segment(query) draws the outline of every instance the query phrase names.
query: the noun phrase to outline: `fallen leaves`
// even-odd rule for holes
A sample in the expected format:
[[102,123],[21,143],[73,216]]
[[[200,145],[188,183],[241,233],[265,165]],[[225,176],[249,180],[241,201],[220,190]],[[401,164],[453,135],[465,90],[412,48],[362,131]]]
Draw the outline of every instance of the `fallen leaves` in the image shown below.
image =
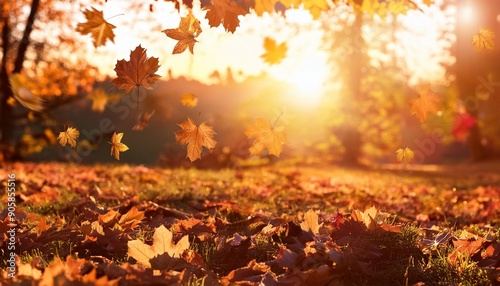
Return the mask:
[[[148,245],[139,240],[133,240],[128,242],[128,255],[133,258],[139,263],[149,268],[152,268],[152,260],[163,255],[168,255],[164,259],[181,257],[182,253],[189,248],[190,245],[188,236],[183,236],[177,244],[173,242],[173,234],[162,225],[156,229],[153,236],[153,245]],[[153,269],[165,269],[160,264],[159,266]],[[163,261],[165,266],[169,261]]]
[[107,40],[114,42],[114,34],[113,29],[116,27],[105,20],[103,16],[103,12],[91,7],[92,10],[88,9],[83,12],[86,18],[87,22],[77,24],[76,30],[80,33],[84,35],[91,34],[93,39],[93,43],[96,48],[105,44]]
[[488,28],[482,28],[478,31],[480,32],[472,38],[472,43],[477,50],[480,51],[484,49],[484,48],[492,50],[494,49],[494,44],[493,39],[495,35],[493,30],[492,30]]
[[202,31],[199,20],[198,20],[190,13],[186,16],[181,18],[178,28],[174,29],[166,29],[162,31],[169,37],[175,40],[178,40],[178,42],[175,46],[172,53],[176,54],[184,52],[188,48],[192,55],[193,53],[194,44],[197,42],[196,39]]
[[67,144],[74,148],[76,147],[76,141],[81,133],[75,128],[73,127],[68,127],[66,131],[60,132],[58,137],[57,140],[59,140],[60,145],[64,147]]
[[117,77],[111,82],[120,89],[125,89],[125,93],[129,93],[135,88],[142,87],[146,89],[152,89],[151,84],[155,83],[159,79],[159,75],[155,74],[159,67],[158,58],[153,57],[147,58],[146,50],[139,45],[130,54],[130,61],[125,61],[124,59],[117,61],[114,71],[115,70]]
[[285,132],[283,131],[283,127],[276,127],[270,123],[267,119],[261,118],[256,118],[255,123],[247,127],[245,133],[248,138],[255,138],[249,150],[251,155],[257,156],[261,155],[264,150],[267,149],[271,155],[279,156],[281,153],[283,148],[283,144],[287,144],[287,138]]
[[214,132],[212,127],[203,122],[197,127],[189,117],[187,120],[179,124],[178,125],[183,129],[175,132],[176,142],[181,145],[187,145],[187,156],[191,162],[201,158],[202,147],[205,147],[209,150],[213,149],[216,145],[216,141],[212,138],[216,133]]
[[265,37],[264,42],[264,46],[265,52],[261,56],[261,57],[264,61],[265,62],[272,65],[275,64],[279,64],[286,56],[287,50],[287,46],[286,42],[284,42],[279,44],[278,45],[274,39],[267,37]]
[[118,133],[114,132],[111,138],[111,140],[110,144],[112,145],[111,148],[111,154],[115,159],[119,160],[120,152],[124,152],[128,150],[129,148],[125,144],[121,143],[121,140],[123,136],[123,133]]

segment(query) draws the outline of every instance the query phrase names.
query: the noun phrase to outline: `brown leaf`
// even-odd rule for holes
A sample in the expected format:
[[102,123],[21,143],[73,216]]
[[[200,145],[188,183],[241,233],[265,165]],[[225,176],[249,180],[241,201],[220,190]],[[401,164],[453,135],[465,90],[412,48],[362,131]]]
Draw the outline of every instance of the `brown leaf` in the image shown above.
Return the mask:
[[91,7],[92,11],[88,9],[83,12],[87,20],[87,22],[77,24],[76,30],[80,33],[85,35],[87,34],[91,34],[93,41],[94,47],[98,47],[104,45],[108,39],[112,42],[114,42],[114,34],[113,29],[116,27],[105,20],[103,16],[103,12]]
[[174,29],[167,29],[163,31],[167,36],[178,41],[174,48],[172,53],[176,54],[184,52],[188,47],[190,52],[193,53],[194,44],[197,42],[195,38],[199,36],[202,31],[200,24],[200,21],[195,18],[190,12],[186,17],[182,17],[179,24],[178,28]]
[[130,93],[135,87],[139,88],[141,86],[148,90],[153,89],[150,85],[156,82],[160,76],[154,73],[158,70],[159,66],[158,58],[153,57],[147,58],[146,50],[139,45],[135,50],[130,52],[130,60],[126,61],[123,59],[118,61],[114,69],[118,77],[111,82],[120,89],[125,89],[126,93]]
[[478,31],[480,32],[472,38],[472,43],[477,50],[480,51],[485,48],[492,50],[494,49],[494,43],[493,39],[495,35],[493,30],[489,29],[482,28]]
[[119,221],[118,222],[119,225],[123,228],[134,229],[144,218],[144,212],[139,210],[134,206],[125,214],[121,216]]
[[226,31],[233,33],[239,25],[239,21],[238,16],[248,14],[248,10],[245,9],[239,5],[237,1],[229,0],[211,0],[209,4],[202,8],[207,11],[205,18],[209,20],[210,27],[217,27],[222,24]]
[[80,134],[78,130],[77,129],[72,127],[68,127],[66,131],[62,132],[60,132],[58,138],[60,145],[64,147],[67,144],[74,148],[76,147],[76,141],[78,138]]
[[181,128],[183,129],[175,132],[176,142],[181,145],[187,145],[187,156],[191,162],[201,158],[201,154],[203,146],[210,150],[214,148],[217,142],[212,138],[216,134],[213,130],[213,127],[209,126],[204,122],[197,126],[194,123],[189,117],[188,120],[178,124]]
[[136,131],[140,131],[144,129],[148,124],[155,112],[154,110],[151,112],[141,112],[138,117],[137,122],[133,127],[132,130]]
[[306,213],[304,217],[304,220],[300,225],[302,229],[303,230],[307,232],[307,231],[311,230],[313,234],[318,234],[320,228],[323,224],[324,223],[318,224],[318,216],[316,212],[311,209],[306,212]]

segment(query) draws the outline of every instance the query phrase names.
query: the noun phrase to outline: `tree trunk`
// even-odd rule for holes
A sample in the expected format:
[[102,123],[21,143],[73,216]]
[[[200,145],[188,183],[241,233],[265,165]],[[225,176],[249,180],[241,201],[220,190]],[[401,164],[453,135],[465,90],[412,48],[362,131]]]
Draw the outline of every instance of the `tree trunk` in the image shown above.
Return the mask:
[[[1,95],[0,102],[0,134],[1,138],[0,143],[0,152],[4,153],[11,146],[11,142],[13,131],[13,123],[12,119],[13,111],[11,107],[8,103],[8,99],[13,95],[12,92],[9,81],[9,72],[7,67],[8,63],[7,59],[7,55],[11,53],[10,36],[11,26],[9,16],[3,19],[4,24],[2,32],[2,50],[3,56],[0,71],[0,83],[2,87],[0,91]],[[40,4],[40,0],[32,0],[30,13],[28,17],[23,36],[19,45],[12,73],[18,73],[22,71],[25,58],[26,52],[30,43],[30,38],[34,23]],[[9,159],[8,155],[5,159]]]

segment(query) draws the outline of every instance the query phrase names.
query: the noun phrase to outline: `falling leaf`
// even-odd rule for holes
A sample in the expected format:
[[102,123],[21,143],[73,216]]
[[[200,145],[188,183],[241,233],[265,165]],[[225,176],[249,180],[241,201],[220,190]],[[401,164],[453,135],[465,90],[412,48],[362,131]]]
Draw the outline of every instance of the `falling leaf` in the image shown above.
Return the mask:
[[118,133],[118,135],[115,131],[112,136],[110,144],[112,144],[111,149],[111,155],[115,157],[118,161],[119,159],[119,153],[127,151],[129,148],[124,144],[120,142],[123,136],[123,133]]
[[182,17],[179,24],[178,28],[174,29],[167,29],[163,31],[167,36],[175,40],[178,40],[178,42],[175,46],[172,53],[176,54],[184,52],[188,47],[190,52],[193,53],[194,44],[197,42],[195,38],[199,36],[202,31],[200,24],[200,21],[195,18],[190,12],[186,17]]
[[217,27],[222,24],[226,31],[234,33],[240,22],[238,18],[239,15],[245,15],[249,12],[239,5],[237,1],[229,0],[211,0],[209,4],[202,8],[207,11],[205,18],[208,19],[210,27]]
[[62,132],[60,132],[58,138],[60,145],[64,147],[67,144],[74,148],[76,147],[76,141],[79,137],[80,133],[77,129],[72,127],[68,127],[66,131]]
[[136,131],[140,131],[144,129],[148,124],[155,112],[154,110],[151,112],[141,112],[138,117],[137,123],[133,126],[132,130]]
[[36,95],[28,88],[22,83],[28,80],[24,75],[20,74],[14,74],[9,77],[9,82],[15,99],[25,107],[30,110],[37,112],[43,111],[44,107],[44,102],[42,98]]
[[401,148],[396,151],[396,157],[399,162],[408,163],[409,163],[413,160],[414,156],[414,151],[407,147],[405,149],[401,149]]
[[434,4],[434,0],[423,0],[423,3],[428,6],[430,6]]
[[490,49],[493,50],[494,48],[494,44],[493,39],[495,35],[493,30],[492,30],[488,28],[482,28],[478,31],[480,32],[472,38],[472,43],[477,50],[480,51],[484,48]]
[[88,94],[88,98],[92,100],[92,104],[91,109],[92,111],[103,112],[109,100],[108,96],[102,88],[97,88],[92,91],[92,92]]
[[182,105],[190,107],[194,107],[196,106],[198,101],[197,96],[191,93],[183,93],[181,101]]
[[281,62],[286,56],[287,51],[287,47],[286,42],[284,42],[279,44],[278,45],[274,39],[267,37],[265,37],[264,42],[264,46],[265,52],[261,56],[261,57],[264,61],[264,62],[268,63],[272,65],[281,63]]
[[202,146],[203,146],[210,150],[214,148],[217,142],[212,138],[216,134],[213,130],[213,127],[209,126],[204,122],[197,127],[189,117],[188,120],[178,124],[178,125],[183,129],[175,132],[176,140],[177,144],[183,145],[187,144],[187,156],[191,162],[201,158]]
[[319,233],[319,229],[323,224],[324,223],[318,224],[318,214],[314,211],[311,209],[306,212],[306,213],[304,217],[304,221],[300,224],[302,230],[306,231],[306,232],[310,230],[312,233],[317,234]]
[[133,240],[128,242],[128,255],[133,258],[139,263],[149,268],[152,268],[151,260],[156,257],[165,254],[172,258],[177,258],[181,257],[182,253],[189,248],[189,236],[185,235],[181,239],[176,245],[173,241],[173,234],[162,225],[156,229],[153,236],[153,245],[148,245],[139,240]]
[[417,118],[423,123],[426,119],[428,113],[436,113],[438,110],[438,96],[434,93],[428,88],[422,88],[417,90],[418,92],[419,98],[410,100],[411,109],[410,110],[411,114],[416,114]]
[[116,27],[105,20],[103,16],[103,12],[91,7],[92,10],[87,9],[87,10],[83,12],[88,22],[78,24],[76,30],[80,33],[85,35],[87,34],[91,34],[93,41],[94,47],[98,47],[104,45],[108,39],[112,42],[114,42],[114,34],[113,29]]
[[256,0],[254,9],[256,13],[258,16],[262,16],[264,12],[266,12],[270,13],[273,11],[274,11],[275,2],[277,1],[274,0]]
[[135,50],[130,52],[130,61],[126,61],[123,59],[118,61],[114,69],[118,77],[111,82],[120,89],[125,89],[126,93],[130,93],[135,87],[139,88],[141,86],[147,89],[153,89],[150,85],[156,82],[160,76],[154,73],[158,70],[159,66],[158,58],[152,57],[147,59],[146,50],[139,45]]
[[258,156],[267,148],[270,154],[277,156],[279,156],[282,151],[283,145],[287,143],[287,139],[282,127],[276,127],[270,124],[269,120],[262,118],[256,118],[255,124],[248,127],[245,132],[248,138],[255,138],[254,142],[250,148],[250,154]]

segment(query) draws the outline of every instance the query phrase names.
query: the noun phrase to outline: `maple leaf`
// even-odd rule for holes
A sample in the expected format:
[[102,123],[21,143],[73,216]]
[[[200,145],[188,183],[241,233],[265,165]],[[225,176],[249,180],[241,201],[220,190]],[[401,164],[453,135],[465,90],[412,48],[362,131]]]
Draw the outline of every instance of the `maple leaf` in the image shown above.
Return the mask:
[[357,210],[353,210],[351,214],[351,217],[354,221],[361,222],[369,229],[372,230],[377,227],[378,224],[376,223],[375,219],[378,213],[378,210],[373,206],[364,211],[364,212]]
[[125,214],[121,216],[119,221],[118,222],[119,225],[126,229],[129,228],[129,229],[133,229],[143,220],[145,216],[145,212],[144,211],[140,211],[134,206]]
[[302,229],[303,230],[307,232],[307,231],[311,230],[312,233],[317,234],[319,233],[319,229],[323,224],[324,223],[318,224],[318,216],[316,212],[311,209],[304,215],[304,220],[300,225]]
[[480,28],[479,33],[472,38],[472,43],[477,50],[480,51],[484,48],[490,49],[494,49],[494,44],[493,39],[495,35],[494,34],[493,30],[492,30],[488,28]]
[[178,28],[174,29],[166,29],[162,31],[169,37],[178,41],[173,50],[172,54],[176,54],[184,52],[188,48],[193,55],[194,44],[197,42],[195,38],[199,36],[202,31],[200,24],[200,21],[195,18],[190,12],[186,17],[182,17],[179,24]]
[[266,12],[270,13],[274,10],[275,0],[256,0],[254,9],[255,11],[258,16],[262,16],[264,12]]
[[101,88],[97,88],[93,90],[92,91],[92,92],[88,94],[89,99],[93,100],[92,101],[91,111],[104,112],[105,108],[109,101],[110,102],[117,101],[115,100],[119,99],[117,95],[110,95],[112,96],[107,95],[105,91]]
[[191,93],[183,93],[181,101],[182,105],[190,107],[194,107],[196,106],[198,101],[197,96]]
[[187,144],[187,156],[191,162],[201,158],[201,154],[203,146],[210,150],[214,148],[217,142],[212,138],[216,134],[213,130],[213,127],[209,126],[204,122],[197,127],[192,120],[188,116],[188,120],[178,124],[181,128],[183,129],[175,132],[176,140],[177,144],[183,145]]
[[414,151],[407,147],[405,149],[401,149],[401,148],[396,151],[396,157],[399,162],[408,163],[409,163],[413,160],[414,156]]
[[103,16],[103,12],[91,7],[92,10],[87,9],[87,10],[83,12],[87,20],[87,22],[77,24],[76,30],[83,35],[90,34],[92,35],[94,47],[98,47],[104,45],[108,39],[112,42],[114,42],[114,34],[113,29],[116,27],[105,20]]
[[278,45],[274,39],[267,37],[265,37],[264,41],[264,45],[265,53],[261,55],[261,58],[267,63],[271,64],[271,65],[275,64],[279,64],[286,56],[287,51],[287,47],[286,42],[284,42],[279,44]]
[[140,131],[144,129],[148,124],[155,112],[154,110],[151,112],[147,112],[145,113],[141,112],[138,117],[137,123],[133,126],[132,130],[136,131]]
[[151,262],[154,258],[166,254],[172,258],[180,258],[183,252],[188,249],[190,244],[188,235],[183,236],[176,244],[173,241],[173,234],[162,225],[160,227],[156,228],[153,237],[153,245],[148,245],[139,240],[133,240],[128,242],[128,256],[134,258],[139,263],[149,268],[152,268]]
[[423,3],[428,6],[432,6],[430,5],[434,4],[434,0],[423,0]]
[[325,11],[329,9],[329,8],[328,4],[326,0],[303,0],[304,9],[309,10],[313,18],[314,19],[318,19],[323,11]]
[[469,130],[477,123],[477,119],[468,113],[465,112],[460,114],[456,117],[452,127],[452,133],[456,140],[459,141],[464,142],[469,134]]
[[255,138],[253,143],[249,150],[251,155],[255,155],[257,156],[261,154],[263,150],[267,148],[270,154],[277,156],[282,152],[283,144],[287,143],[287,139],[282,127],[276,127],[270,124],[269,120],[262,118],[256,118],[255,124],[248,126],[245,132],[248,138]]
[[129,148],[124,144],[120,142],[123,136],[123,133],[118,133],[114,132],[111,138],[111,142],[108,143],[112,144],[111,149],[111,155],[115,157],[118,161],[119,159],[119,153],[127,151]]
[[68,127],[66,131],[60,132],[58,138],[60,145],[64,147],[67,144],[74,148],[76,147],[76,141],[79,137],[80,133],[77,129],[72,127]]
[[139,88],[141,86],[147,89],[153,89],[150,85],[157,81],[160,76],[154,73],[158,70],[159,66],[158,58],[152,57],[147,59],[146,50],[139,45],[130,54],[130,61],[125,61],[124,59],[117,61],[114,71],[117,73],[117,78],[112,80],[112,83],[120,89],[125,89],[126,93],[132,91],[135,87]]
[[202,8],[207,11],[205,18],[208,19],[210,27],[217,27],[222,24],[226,31],[233,33],[239,25],[239,21],[238,16],[248,14],[248,11],[239,5],[238,5],[237,1],[231,0],[211,0],[210,3]]
[[438,111],[438,104],[437,106],[438,99],[437,95],[428,88],[417,89],[419,98],[410,100],[411,108],[410,110],[411,114],[416,114],[420,121],[421,122],[425,121],[427,117],[427,113],[434,113]]

